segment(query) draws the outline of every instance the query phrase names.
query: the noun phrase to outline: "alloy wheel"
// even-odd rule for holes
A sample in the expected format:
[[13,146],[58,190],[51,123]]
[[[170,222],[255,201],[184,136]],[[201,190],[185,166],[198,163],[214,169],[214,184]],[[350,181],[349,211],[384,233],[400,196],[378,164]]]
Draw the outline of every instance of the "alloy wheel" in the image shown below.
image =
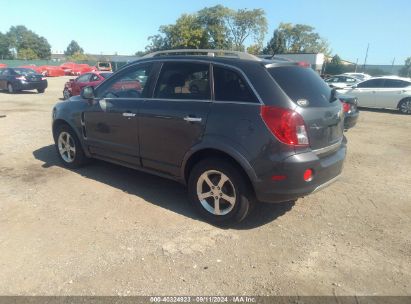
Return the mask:
[[235,188],[228,176],[221,172],[216,170],[208,170],[203,173],[198,179],[197,184],[197,196],[202,206],[210,213],[214,215],[226,215],[234,208],[236,200],[236,193]]
[[58,138],[58,149],[61,157],[65,162],[70,163],[74,161],[76,155],[76,151],[75,144],[74,140],[68,132],[61,132]]
[[402,102],[400,106],[400,111],[403,113],[407,114],[411,114],[411,100],[406,100]]

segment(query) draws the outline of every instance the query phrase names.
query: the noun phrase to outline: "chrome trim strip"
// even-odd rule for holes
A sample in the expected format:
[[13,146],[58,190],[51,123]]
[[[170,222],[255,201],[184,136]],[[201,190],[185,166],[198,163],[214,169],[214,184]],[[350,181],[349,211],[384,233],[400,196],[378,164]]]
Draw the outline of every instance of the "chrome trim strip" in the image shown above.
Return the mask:
[[317,155],[320,155],[328,152],[333,150],[337,148],[341,145],[343,139],[340,139],[338,142],[326,147],[315,150],[311,150]]
[[330,180],[318,186],[314,189],[312,193],[316,192],[330,185],[335,182],[341,177],[341,172],[340,174],[336,176]]

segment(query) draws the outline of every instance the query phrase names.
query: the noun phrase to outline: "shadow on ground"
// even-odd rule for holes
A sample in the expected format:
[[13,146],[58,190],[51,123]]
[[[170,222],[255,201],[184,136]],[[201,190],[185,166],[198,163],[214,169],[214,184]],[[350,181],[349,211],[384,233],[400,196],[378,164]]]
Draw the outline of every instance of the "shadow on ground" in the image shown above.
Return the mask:
[[[178,183],[173,181],[135,170],[102,161],[94,160],[88,166],[71,171],[85,177],[108,185],[121,190],[132,195],[135,195],[153,204],[196,220],[201,220],[195,211],[188,201],[185,187]],[[264,225],[283,215],[293,207],[294,201],[281,204],[270,204],[258,203],[253,211],[243,222],[233,224],[229,226],[218,226],[221,228],[250,229]],[[56,153],[54,145],[49,145],[34,151],[33,154],[36,159],[43,162],[42,167],[46,169],[55,166],[61,167],[68,171],[61,163]]]
[[399,110],[391,109],[370,108],[358,107],[359,110],[366,112],[383,113],[399,115],[404,115]]

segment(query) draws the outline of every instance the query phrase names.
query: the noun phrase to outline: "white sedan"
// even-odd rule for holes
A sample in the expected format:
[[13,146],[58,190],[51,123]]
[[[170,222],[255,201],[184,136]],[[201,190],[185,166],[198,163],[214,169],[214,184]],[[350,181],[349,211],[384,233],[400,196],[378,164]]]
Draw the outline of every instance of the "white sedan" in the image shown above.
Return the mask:
[[343,91],[343,93],[357,97],[358,101],[358,106],[363,107],[396,109],[405,114],[411,114],[411,79],[407,78],[393,77],[377,77],[359,83],[351,88]]
[[325,81],[331,88],[342,89],[351,87],[356,84],[362,81],[354,77],[352,77],[345,75],[336,75],[325,79]]

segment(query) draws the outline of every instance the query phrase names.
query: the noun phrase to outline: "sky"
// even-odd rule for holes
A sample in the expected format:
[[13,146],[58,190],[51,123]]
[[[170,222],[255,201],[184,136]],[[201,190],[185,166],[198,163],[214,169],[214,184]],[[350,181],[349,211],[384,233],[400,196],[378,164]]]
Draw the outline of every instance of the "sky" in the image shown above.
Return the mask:
[[182,13],[193,13],[203,8],[220,4],[233,9],[247,8],[248,9],[261,8],[265,10],[269,26],[265,43],[270,39],[280,22],[300,23],[313,26],[320,35],[327,40],[332,50],[332,54],[338,54],[342,59],[363,64],[367,45],[370,44],[367,64],[391,64],[395,57],[395,64],[403,64],[406,58],[411,56],[411,0],[405,0],[295,0],[237,0],[233,1],[195,0],[153,0],[149,1],[129,0],[7,0],[0,0],[0,32],[5,33],[13,25],[24,25],[49,41],[52,47],[52,52],[63,52],[71,40],[76,40],[87,54],[112,54],[131,55],[138,51],[142,51],[148,43],[148,37],[157,33],[160,25],[173,23]]

